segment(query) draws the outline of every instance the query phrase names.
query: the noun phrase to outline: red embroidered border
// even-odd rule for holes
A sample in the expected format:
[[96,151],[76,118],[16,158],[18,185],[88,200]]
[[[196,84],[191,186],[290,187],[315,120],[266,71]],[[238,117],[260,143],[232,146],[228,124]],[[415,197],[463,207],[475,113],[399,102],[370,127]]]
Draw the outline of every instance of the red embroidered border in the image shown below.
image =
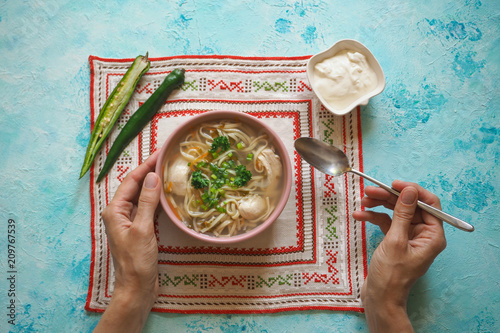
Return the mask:
[[[89,277],[89,285],[88,289],[86,302],[85,307],[88,310],[97,310],[91,308],[90,304],[92,297],[92,295],[94,280],[95,261],[94,260],[96,252],[95,243],[95,213],[94,190],[94,186],[93,182],[94,176],[94,166],[92,165],[90,169],[90,194],[91,216],[90,227],[91,235],[91,257]],[[93,60],[89,56],[90,76],[90,130],[92,131],[95,122],[94,117],[94,93],[95,75],[94,64]]]
[[[303,207],[301,195],[301,184],[296,183],[296,196],[298,204],[297,207],[297,233],[298,237],[296,246],[284,246],[280,248],[256,249],[252,248],[246,249],[241,249],[226,247],[215,247],[211,246],[191,247],[186,246],[182,247],[165,246],[159,245],[159,251],[165,253],[181,254],[196,253],[239,254],[245,255],[276,254],[291,253],[303,250]],[[200,114],[208,111],[193,110],[187,111],[173,111],[157,114],[152,121],[151,130],[151,153],[157,151],[157,124],[160,119],[165,118]],[[292,118],[294,123],[294,139],[300,136],[299,116],[296,112],[286,111],[267,111],[265,112],[245,112],[258,118],[264,118],[266,114],[273,114],[275,119],[280,116]],[[301,172],[300,168],[300,160],[296,154],[294,155],[295,163],[295,176],[297,177]],[[186,263],[168,262],[166,261],[161,263],[198,265],[204,263]],[[268,266],[266,265],[256,264],[259,266]],[[233,264],[230,266],[237,265],[243,265],[241,264]],[[254,264],[246,264],[249,265],[256,265]],[[270,266],[275,266],[272,263]],[[313,222],[315,227],[315,220]],[[297,168],[298,161],[299,167]]]
[[[220,59],[243,60],[305,60],[310,59],[311,55],[291,57],[257,57],[245,56],[223,55],[180,55],[176,56],[160,57],[155,58],[149,57],[149,61],[160,61],[178,59]],[[134,61],[134,58],[104,58],[96,56],[90,55],[89,58],[89,62],[93,62],[95,60],[106,62],[130,62]]]

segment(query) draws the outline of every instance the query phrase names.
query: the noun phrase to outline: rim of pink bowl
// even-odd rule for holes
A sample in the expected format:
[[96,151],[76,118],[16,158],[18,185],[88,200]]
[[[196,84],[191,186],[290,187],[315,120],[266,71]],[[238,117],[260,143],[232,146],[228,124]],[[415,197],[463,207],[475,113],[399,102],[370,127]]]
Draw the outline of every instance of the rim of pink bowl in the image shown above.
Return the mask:
[[[156,165],[155,172],[160,176],[162,189],[160,198],[161,206],[171,221],[186,233],[198,239],[212,243],[226,244],[244,241],[257,235],[269,227],[279,216],[283,210],[288,200],[291,191],[292,177],[292,168],[289,156],[285,146],[277,134],[267,125],[256,117],[246,113],[235,111],[228,111],[218,110],[216,111],[207,111],[188,120],[182,124],[172,132],[164,143],[160,151]],[[218,238],[202,234],[188,228],[182,221],[177,218],[168,205],[163,188],[164,179],[162,169],[165,157],[170,147],[171,142],[177,142],[187,129],[194,127],[200,123],[219,119],[222,120],[233,119],[237,119],[243,122],[250,123],[252,127],[259,129],[261,127],[273,138],[273,142],[282,162],[283,167],[284,187],[282,194],[274,210],[268,218],[256,228],[246,233],[230,237],[222,237]]]

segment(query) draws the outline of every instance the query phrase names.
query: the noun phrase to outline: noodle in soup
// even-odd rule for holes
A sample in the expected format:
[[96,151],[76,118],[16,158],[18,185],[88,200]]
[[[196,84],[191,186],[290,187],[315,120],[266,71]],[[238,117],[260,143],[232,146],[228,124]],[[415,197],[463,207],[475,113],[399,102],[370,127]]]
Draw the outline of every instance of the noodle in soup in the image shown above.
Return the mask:
[[164,168],[164,190],[167,201],[176,216],[187,226],[197,232],[217,237],[227,237],[248,232],[266,220],[275,208],[283,181],[281,161],[267,135],[258,133],[256,129],[235,121],[223,121],[202,124],[195,128],[180,141],[178,149],[170,154]]

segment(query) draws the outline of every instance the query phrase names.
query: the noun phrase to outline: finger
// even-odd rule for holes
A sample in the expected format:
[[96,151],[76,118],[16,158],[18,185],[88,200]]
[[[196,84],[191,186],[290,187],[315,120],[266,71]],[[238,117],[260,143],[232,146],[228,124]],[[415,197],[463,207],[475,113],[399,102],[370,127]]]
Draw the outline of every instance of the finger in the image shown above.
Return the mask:
[[113,225],[127,223],[125,222],[130,221],[131,214],[133,213],[133,206],[134,206],[131,202],[121,201],[112,201],[109,205],[105,207],[101,214],[103,220],[106,227]]
[[408,242],[408,233],[412,222],[414,218],[417,205],[418,194],[418,190],[412,186],[408,186],[403,189],[399,197],[395,207],[392,221],[391,226],[387,234],[389,238],[400,241],[404,243]]
[[394,208],[394,204],[392,204],[384,200],[378,200],[368,197],[364,197],[363,199],[362,197],[361,203],[364,207],[368,208],[372,208],[380,206],[386,207],[385,208],[393,210]]
[[386,190],[383,189],[379,187],[373,186],[367,186],[365,189],[365,195],[374,198],[381,200],[388,200],[391,198],[392,194]]
[[365,195],[371,198],[379,200],[388,202],[389,203],[393,206],[396,204],[397,200],[397,196],[393,194],[392,194],[386,190],[379,187],[369,186],[365,188]]
[[371,211],[354,211],[353,214],[353,218],[359,221],[366,221],[378,226],[385,235],[387,233],[391,225],[391,219],[389,215],[382,213],[375,212]]
[[[418,191],[418,199],[421,201],[438,209],[442,209],[439,197],[415,183],[407,182],[399,180],[395,180],[392,184],[393,188],[400,191],[406,187],[410,186],[415,187]],[[428,224],[433,224],[442,225],[442,221],[429,213],[419,209],[420,214],[427,225]]]
[[156,163],[158,156],[158,151],[152,155],[145,161],[131,172],[127,175],[121,184],[118,188],[114,196],[113,200],[124,201],[132,201],[136,199],[142,185],[142,183],[147,174],[155,169]]
[[139,199],[138,204],[137,212],[133,224],[138,228],[152,228],[153,226],[154,215],[160,199],[161,188],[159,176],[155,172],[151,172],[146,175]]
[[428,204],[436,208],[441,209],[441,206],[439,198],[436,195],[429,191],[425,189],[421,186],[415,183],[402,181],[400,180],[395,180],[392,184],[393,188],[399,191],[401,191],[406,187],[411,186],[417,189],[418,191],[418,196],[419,200]]

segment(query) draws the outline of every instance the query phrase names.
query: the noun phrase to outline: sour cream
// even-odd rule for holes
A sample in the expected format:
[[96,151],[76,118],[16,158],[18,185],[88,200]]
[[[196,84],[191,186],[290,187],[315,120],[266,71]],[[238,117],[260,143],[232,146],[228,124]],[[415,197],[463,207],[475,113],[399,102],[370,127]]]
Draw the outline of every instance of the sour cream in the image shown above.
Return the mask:
[[325,60],[315,65],[314,70],[314,84],[316,89],[330,106],[336,109],[343,109],[347,107],[356,100],[374,90],[377,85],[377,76],[373,69],[371,68],[364,55],[358,52],[348,50],[344,50]]

